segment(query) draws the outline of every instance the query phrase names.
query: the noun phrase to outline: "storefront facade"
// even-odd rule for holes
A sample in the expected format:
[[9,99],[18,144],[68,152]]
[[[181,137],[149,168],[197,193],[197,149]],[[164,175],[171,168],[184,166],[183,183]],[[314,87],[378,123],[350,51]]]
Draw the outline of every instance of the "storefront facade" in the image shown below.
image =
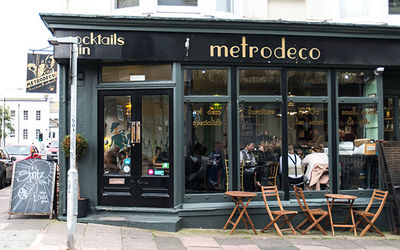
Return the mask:
[[[374,141],[386,138],[389,130],[398,127],[398,121],[388,125],[388,102],[393,108],[392,117],[396,111],[394,91],[391,102],[384,97],[386,85],[396,90],[397,70],[400,65],[399,29],[376,26],[353,26],[301,23],[219,21],[178,19],[160,19],[42,14],[42,19],[56,37],[77,36],[79,41],[78,92],[78,115],[78,132],[89,140],[89,152],[78,162],[81,194],[89,198],[93,214],[116,210],[128,214],[152,212],[177,218],[174,230],[184,227],[222,227],[232,206],[230,199],[223,194],[227,189],[259,192],[259,185],[278,185],[287,206],[296,207],[291,185],[298,184],[308,188],[307,197],[313,199],[312,206],[326,206],[323,194],[328,192],[356,194],[359,198],[357,206],[364,207],[373,189],[382,187]],[[55,56],[61,64],[60,98],[60,139],[68,132],[69,89],[67,82],[69,50],[67,46],[55,48]],[[326,157],[328,169],[325,173],[326,181],[314,185],[302,181],[312,176],[296,160],[302,161],[313,151],[321,151]],[[60,211],[66,211],[66,178],[67,160],[60,153]],[[255,224],[261,227],[265,220],[265,209],[260,194],[250,207],[252,214],[257,218]],[[391,72],[391,76],[386,82],[383,70]],[[251,151],[254,158],[247,158],[245,149]],[[385,214],[381,219],[383,225],[388,218]]]

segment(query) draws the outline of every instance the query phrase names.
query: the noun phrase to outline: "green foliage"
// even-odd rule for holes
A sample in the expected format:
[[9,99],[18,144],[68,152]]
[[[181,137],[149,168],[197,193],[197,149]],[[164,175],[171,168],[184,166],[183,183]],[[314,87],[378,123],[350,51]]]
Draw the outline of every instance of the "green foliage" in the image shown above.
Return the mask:
[[[9,108],[5,108],[4,116],[5,126],[4,137],[7,138],[11,131],[15,131],[12,125],[12,120],[13,118],[11,117]],[[2,129],[3,129],[2,125],[3,115],[3,107],[1,104],[0,109],[0,137],[1,141],[3,138],[1,138],[2,134]]]
[[[76,136],[76,157],[79,158],[85,154],[88,148],[88,142],[82,135],[78,134]],[[70,156],[70,135],[66,135],[63,140],[62,145],[63,150],[67,158],[68,157]]]

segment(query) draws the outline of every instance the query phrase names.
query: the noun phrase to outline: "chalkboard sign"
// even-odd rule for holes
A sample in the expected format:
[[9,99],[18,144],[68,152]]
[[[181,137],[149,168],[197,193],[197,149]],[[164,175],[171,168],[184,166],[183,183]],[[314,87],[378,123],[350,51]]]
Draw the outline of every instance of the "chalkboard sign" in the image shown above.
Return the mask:
[[18,214],[35,215],[52,214],[54,192],[54,188],[56,167],[55,163],[39,159],[28,159],[16,163],[13,173],[12,186],[9,214]]

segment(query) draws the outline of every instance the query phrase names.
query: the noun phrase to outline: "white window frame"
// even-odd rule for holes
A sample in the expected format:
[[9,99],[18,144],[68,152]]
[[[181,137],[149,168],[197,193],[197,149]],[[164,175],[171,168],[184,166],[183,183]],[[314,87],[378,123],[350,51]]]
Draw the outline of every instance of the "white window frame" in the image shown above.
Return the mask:
[[26,140],[28,139],[28,129],[23,129],[23,139]]
[[36,110],[36,120],[39,121],[41,120],[41,111],[40,110]]
[[11,117],[15,117],[16,115],[16,111],[15,110],[11,110],[10,113],[10,115]]
[[38,141],[40,133],[40,129],[36,129],[36,138]]
[[28,120],[29,116],[29,111],[28,110],[24,110],[23,113],[23,120]]

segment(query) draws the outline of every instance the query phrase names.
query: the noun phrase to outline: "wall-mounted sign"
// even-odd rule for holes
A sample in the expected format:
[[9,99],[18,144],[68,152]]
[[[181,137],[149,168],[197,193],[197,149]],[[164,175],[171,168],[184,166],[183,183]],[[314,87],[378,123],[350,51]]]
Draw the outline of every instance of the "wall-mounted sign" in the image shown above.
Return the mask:
[[57,79],[57,65],[52,55],[48,54],[28,54],[27,65],[27,71],[26,92],[45,93],[56,93]]

